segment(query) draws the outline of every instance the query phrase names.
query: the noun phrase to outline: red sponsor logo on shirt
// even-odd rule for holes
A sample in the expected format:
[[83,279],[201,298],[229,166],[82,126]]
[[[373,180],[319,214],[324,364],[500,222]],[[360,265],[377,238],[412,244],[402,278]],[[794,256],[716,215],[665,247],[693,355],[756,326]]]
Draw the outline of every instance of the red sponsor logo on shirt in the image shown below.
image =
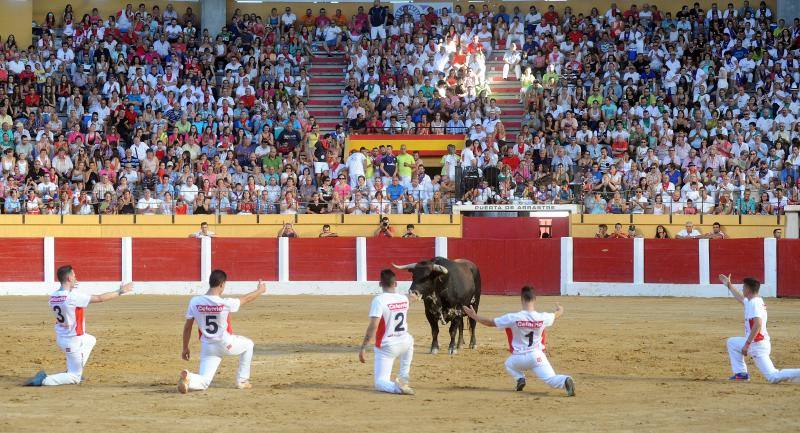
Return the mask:
[[408,305],[408,302],[399,302],[397,303],[392,303],[387,305],[388,309],[391,311],[403,310],[407,309]]
[[542,321],[516,321],[516,326],[519,328],[530,328],[537,329],[542,327],[543,323]]
[[200,313],[205,313],[203,314],[212,313],[219,313],[223,311],[224,307],[223,305],[197,305],[197,311]]

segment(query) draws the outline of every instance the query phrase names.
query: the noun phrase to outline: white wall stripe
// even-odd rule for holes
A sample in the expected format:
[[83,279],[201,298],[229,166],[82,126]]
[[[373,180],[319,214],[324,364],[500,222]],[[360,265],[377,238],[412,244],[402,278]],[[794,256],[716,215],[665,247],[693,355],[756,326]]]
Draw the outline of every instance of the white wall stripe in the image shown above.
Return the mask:
[[200,265],[201,270],[200,281],[203,282],[207,282],[209,278],[211,273],[212,259],[212,240],[209,236],[200,238],[201,244],[201,261]]
[[55,254],[54,237],[45,237],[42,241],[44,242],[43,247],[44,281],[49,283],[55,281]]
[[365,237],[356,237],[356,266],[357,282],[367,282],[367,246]]
[[278,276],[280,282],[289,282],[289,238],[285,237],[278,237],[279,244],[278,253]]
[[573,238],[569,237],[563,237],[561,240],[561,255],[560,288],[561,294],[566,294],[569,285],[573,283]]
[[435,237],[435,256],[446,258],[448,257],[448,237]]
[[645,264],[644,247],[644,238],[634,238],[633,251],[633,270],[634,284],[644,284],[644,268]]
[[[699,285],[695,284],[648,284],[579,282],[566,285],[561,295],[584,296],[704,297],[729,297],[727,289],[720,284]],[[378,283],[374,281],[359,282],[347,281],[301,281],[283,282],[267,281],[268,293],[274,295],[366,295],[379,293]],[[193,295],[205,292],[208,284],[198,281],[186,281],[144,282],[134,281],[134,295]],[[0,282],[0,296],[17,296],[46,295],[58,287],[58,283],[26,282]],[[118,288],[119,282],[80,281],[80,290],[85,293],[98,294]],[[229,281],[226,285],[226,293],[233,295],[243,294],[253,290],[257,281]],[[762,285],[762,296],[773,297],[774,287]],[[401,292],[406,292],[411,282],[397,282]]]
[[764,238],[764,283],[766,287],[761,290],[761,295],[767,297],[777,296],[777,239],[773,238]]
[[[730,297],[728,290],[721,284],[684,284],[652,283],[642,284],[620,283],[578,282],[569,285],[562,295],[579,296],[634,296],[657,297],[696,297],[705,298]],[[761,286],[762,296],[773,297],[774,287]]]
[[132,237],[122,237],[121,240],[121,278],[123,282],[128,282],[133,280],[132,271],[132,264],[133,260],[132,253]]
[[710,260],[709,239],[699,239],[699,285],[706,285],[710,284]]

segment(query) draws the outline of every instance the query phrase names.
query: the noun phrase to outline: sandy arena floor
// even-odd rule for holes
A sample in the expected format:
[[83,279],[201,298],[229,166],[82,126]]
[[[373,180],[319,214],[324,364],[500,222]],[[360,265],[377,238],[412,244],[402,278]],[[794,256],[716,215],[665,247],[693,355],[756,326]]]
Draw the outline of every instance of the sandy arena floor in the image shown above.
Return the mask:
[[[548,353],[556,372],[574,375],[578,395],[571,399],[531,378],[524,393],[512,392],[513,383],[501,366],[507,354],[504,332],[479,327],[477,351],[464,350],[456,356],[427,354],[430,338],[421,303],[413,304],[410,325],[417,344],[411,379],[418,395],[411,397],[384,395],[372,391],[372,364],[358,364],[356,349],[367,323],[369,297],[264,297],[233,316],[234,331],[256,341],[252,378],[254,389],[242,392],[232,388],[237,359],[225,358],[210,391],[183,396],[174,390],[180,368],[197,369],[198,341],[193,340],[193,361],[186,363],[180,359],[180,337],[187,297],[130,296],[118,301],[89,307],[86,329],[99,340],[85,373],[85,384],[55,388],[27,388],[17,386],[41,367],[52,373],[64,369],[64,360],[54,343],[52,322],[43,297],[2,298],[0,348],[0,432],[244,432],[279,431],[306,432],[426,431],[445,432],[589,431],[668,432],[800,431],[800,385],[769,385],[757,371],[751,383],[729,383],[725,338],[742,333],[741,307],[731,299],[539,298],[540,309],[550,310],[559,299],[567,313],[548,334]],[[768,300],[774,361],[777,367],[800,367],[800,300]],[[492,316],[519,308],[517,297],[483,297],[481,313]]]

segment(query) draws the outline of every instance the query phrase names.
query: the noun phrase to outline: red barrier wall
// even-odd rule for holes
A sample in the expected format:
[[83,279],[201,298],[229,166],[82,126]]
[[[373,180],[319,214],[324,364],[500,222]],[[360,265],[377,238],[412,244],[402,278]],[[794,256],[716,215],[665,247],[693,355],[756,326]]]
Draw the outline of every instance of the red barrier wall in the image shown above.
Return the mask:
[[506,217],[463,217],[462,222],[463,239],[539,239],[542,229],[548,227],[552,237],[557,238],[569,236],[569,218]]
[[764,282],[764,239],[727,239],[725,240],[709,240],[709,274],[711,283],[718,283],[718,274],[731,274],[733,283],[741,283],[744,277],[752,277]]
[[699,241],[692,239],[644,239],[644,283],[653,283],[694,284],[699,284]]
[[236,281],[253,281],[261,279],[268,281],[278,281],[278,238],[213,238],[212,243],[212,269],[223,269],[228,275],[229,280]]
[[[390,268],[392,263],[399,265],[431,259],[435,253],[435,238],[390,238],[376,237],[366,239],[367,255],[367,279],[371,281],[378,281],[381,269]],[[405,281],[411,280],[410,273],[406,271],[396,271],[398,280]]]
[[132,276],[134,281],[198,281],[200,277],[200,240],[191,238],[132,238],[132,253],[133,261]]
[[54,242],[55,252],[55,271],[61,266],[69,264],[74,267],[78,281],[118,281],[122,280],[121,271],[121,239],[117,238],[55,238]]
[[463,258],[473,261],[481,271],[482,294],[501,294],[518,295],[520,287],[533,284],[539,294],[546,295],[560,295],[560,239],[508,240],[471,240],[450,238],[448,242],[448,257],[453,258]]
[[356,260],[356,238],[330,238],[316,239],[312,238],[306,239],[295,238],[289,240],[289,281],[355,281],[357,277]]
[[612,282],[633,283],[633,239],[612,239],[574,238],[573,243],[573,281],[578,282]]
[[796,239],[779,239],[777,243],[777,293],[779,297],[800,297],[800,240]]
[[0,241],[0,261],[3,265],[3,269],[0,273],[0,282],[39,282],[44,280],[44,241],[40,238],[7,238]]

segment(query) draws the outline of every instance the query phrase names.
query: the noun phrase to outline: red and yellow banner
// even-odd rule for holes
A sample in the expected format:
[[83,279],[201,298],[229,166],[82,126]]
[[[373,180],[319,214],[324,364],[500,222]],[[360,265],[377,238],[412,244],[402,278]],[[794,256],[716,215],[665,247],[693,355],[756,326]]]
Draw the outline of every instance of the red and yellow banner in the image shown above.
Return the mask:
[[391,145],[396,154],[402,145],[405,144],[409,153],[419,152],[420,156],[424,159],[426,166],[439,166],[441,157],[447,153],[447,147],[451,144],[455,146],[457,152],[463,149],[465,138],[464,134],[436,135],[410,135],[366,134],[358,134],[349,136],[346,146],[345,155],[349,155],[351,150],[359,150],[362,146],[370,150],[375,147]]

